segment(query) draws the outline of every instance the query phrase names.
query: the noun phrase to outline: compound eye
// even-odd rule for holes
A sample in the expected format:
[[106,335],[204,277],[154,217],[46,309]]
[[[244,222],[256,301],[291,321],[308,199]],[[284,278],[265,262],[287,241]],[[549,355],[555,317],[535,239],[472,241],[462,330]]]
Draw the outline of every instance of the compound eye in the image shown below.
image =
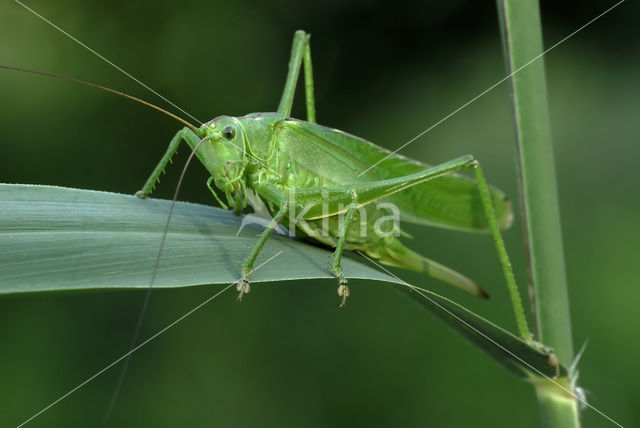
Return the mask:
[[223,132],[223,137],[228,140],[232,140],[235,136],[236,135],[236,131],[234,127],[232,125],[228,125],[224,127]]

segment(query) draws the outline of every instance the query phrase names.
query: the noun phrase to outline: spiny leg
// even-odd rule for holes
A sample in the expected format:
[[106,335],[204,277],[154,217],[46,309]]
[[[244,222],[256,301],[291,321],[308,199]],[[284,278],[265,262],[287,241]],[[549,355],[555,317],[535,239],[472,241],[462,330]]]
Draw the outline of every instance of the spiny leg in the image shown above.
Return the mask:
[[[390,192],[394,187],[392,183],[406,181],[406,185],[398,185],[394,188],[399,190],[440,176],[468,168],[473,168],[483,209],[503,270],[504,275],[511,298],[519,334],[525,341],[532,342],[532,336],[529,330],[512,268],[497,221],[488,185],[478,161],[468,155],[430,168],[420,173],[394,179],[384,180],[379,183],[390,183],[386,186]],[[360,190],[356,186],[362,203],[367,200],[365,187]]]
[[472,160],[469,165],[474,171],[475,177],[477,181],[482,204],[487,218],[490,231],[503,269],[503,273],[506,280],[515,314],[517,326],[521,337],[530,343],[533,339],[532,335],[529,330],[514,275],[511,263],[499,228],[490,194],[490,192],[481,167],[478,161]]
[[[479,164],[472,156],[467,155],[427,169],[418,173],[396,178],[350,185],[349,191],[357,191],[360,205],[365,205],[410,187],[441,176],[468,168],[474,169],[482,206],[496,247],[510,294],[520,336],[531,343],[532,337],[527,324],[512,268],[497,221],[489,189]],[[344,185],[332,188],[314,189],[303,189],[299,199],[312,200],[313,197],[317,198],[322,194],[328,195],[332,202],[332,206],[342,203],[348,203],[351,197]],[[319,218],[314,211],[309,211],[309,218]],[[328,215],[336,214],[331,211]]]
[[176,133],[169,144],[167,150],[147,180],[141,190],[137,191],[135,195],[141,198],[145,198],[152,192],[155,185],[159,180],[161,174],[176,152],[181,141],[187,142],[194,147],[200,142],[201,138],[190,129],[186,127]]
[[307,120],[312,123],[316,123],[314,92],[312,67],[309,40],[310,36],[303,31],[297,30],[294,36],[289,64],[289,69],[285,85],[278,109],[278,113],[280,113],[287,117],[290,117],[297,82],[301,65],[304,61],[305,96],[307,115]]
[[261,234],[258,240],[252,249],[249,255],[242,265],[242,276],[236,286],[237,290],[239,291],[238,300],[241,301],[244,294],[249,293],[250,289],[249,280],[249,275],[259,254],[273,230],[281,221],[285,215],[288,209],[287,202],[282,202],[276,215]]
[[330,267],[332,274],[339,280],[339,285],[337,293],[342,299],[339,307],[345,306],[346,300],[350,295],[350,291],[341,266],[341,261],[349,225],[350,225],[356,210],[357,194],[355,190],[351,190],[351,203],[345,215],[344,220],[339,226],[339,235],[337,244],[331,259]]

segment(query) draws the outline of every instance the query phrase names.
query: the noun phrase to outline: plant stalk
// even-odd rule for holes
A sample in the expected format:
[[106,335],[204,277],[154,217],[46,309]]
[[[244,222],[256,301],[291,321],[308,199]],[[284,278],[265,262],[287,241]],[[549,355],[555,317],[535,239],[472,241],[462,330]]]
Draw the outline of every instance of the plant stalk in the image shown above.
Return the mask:
[[[529,271],[529,284],[535,323],[536,338],[546,346],[552,347],[560,362],[568,367],[574,358],[558,199],[544,67],[541,23],[538,0],[497,0],[501,30],[508,72],[511,76],[509,85],[515,123],[519,179]],[[548,381],[534,382],[539,402],[543,427],[580,427],[577,400],[553,383]],[[568,385],[567,378],[557,380]]]

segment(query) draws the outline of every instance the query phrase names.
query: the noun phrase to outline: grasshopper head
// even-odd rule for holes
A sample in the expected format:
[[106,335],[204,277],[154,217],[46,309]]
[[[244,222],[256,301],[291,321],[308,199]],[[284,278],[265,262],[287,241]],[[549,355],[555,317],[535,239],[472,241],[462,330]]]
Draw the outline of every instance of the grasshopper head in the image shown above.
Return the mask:
[[200,136],[209,138],[200,146],[196,154],[212,176],[216,187],[224,192],[231,208],[238,212],[242,210],[246,204],[244,175],[248,161],[246,149],[246,137],[244,129],[236,118],[228,116],[220,116],[201,126],[199,132]]

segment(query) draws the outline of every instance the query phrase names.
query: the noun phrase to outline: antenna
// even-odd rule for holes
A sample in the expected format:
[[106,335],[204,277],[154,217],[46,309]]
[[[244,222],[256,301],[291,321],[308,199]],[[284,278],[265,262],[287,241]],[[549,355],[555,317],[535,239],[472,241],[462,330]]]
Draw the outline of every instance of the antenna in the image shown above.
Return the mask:
[[[167,233],[181,186],[188,167],[197,150],[209,137],[204,136],[191,152],[182,170],[171,204],[162,236],[150,282],[145,295],[142,307],[138,316],[138,320],[136,326],[129,348],[129,352],[124,359],[124,364],[106,411],[102,421],[103,425],[106,425],[110,417],[120,393],[131,359],[132,354],[135,349],[140,335],[143,322],[146,314],[166,240]],[[72,82],[99,89],[137,102],[152,108],[182,123],[197,133],[198,128],[176,115],[146,101],[120,91],[97,84],[57,74],[10,66],[0,65],[0,69],[28,73]]]
[[167,234],[178,196],[184,178],[189,165],[198,149],[210,137],[206,136],[199,141],[199,142],[192,150],[181,172],[174,194],[163,232],[152,275],[144,300],[130,345],[130,351],[126,358],[115,388],[102,421],[103,425],[106,425],[112,413],[120,393],[124,379],[130,363],[133,351],[136,347],[137,343],[148,307],[163,251],[165,246]]
[[38,71],[17,67],[0,65],[0,69],[3,69],[12,71],[16,71],[63,80],[68,81],[103,90],[104,91],[127,98],[152,108],[182,123],[191,129],[195,132],[199,129],[187,121],[178,116],[151,103],[117,90],[93,83],[74,78],[73,78],[52,73]]

